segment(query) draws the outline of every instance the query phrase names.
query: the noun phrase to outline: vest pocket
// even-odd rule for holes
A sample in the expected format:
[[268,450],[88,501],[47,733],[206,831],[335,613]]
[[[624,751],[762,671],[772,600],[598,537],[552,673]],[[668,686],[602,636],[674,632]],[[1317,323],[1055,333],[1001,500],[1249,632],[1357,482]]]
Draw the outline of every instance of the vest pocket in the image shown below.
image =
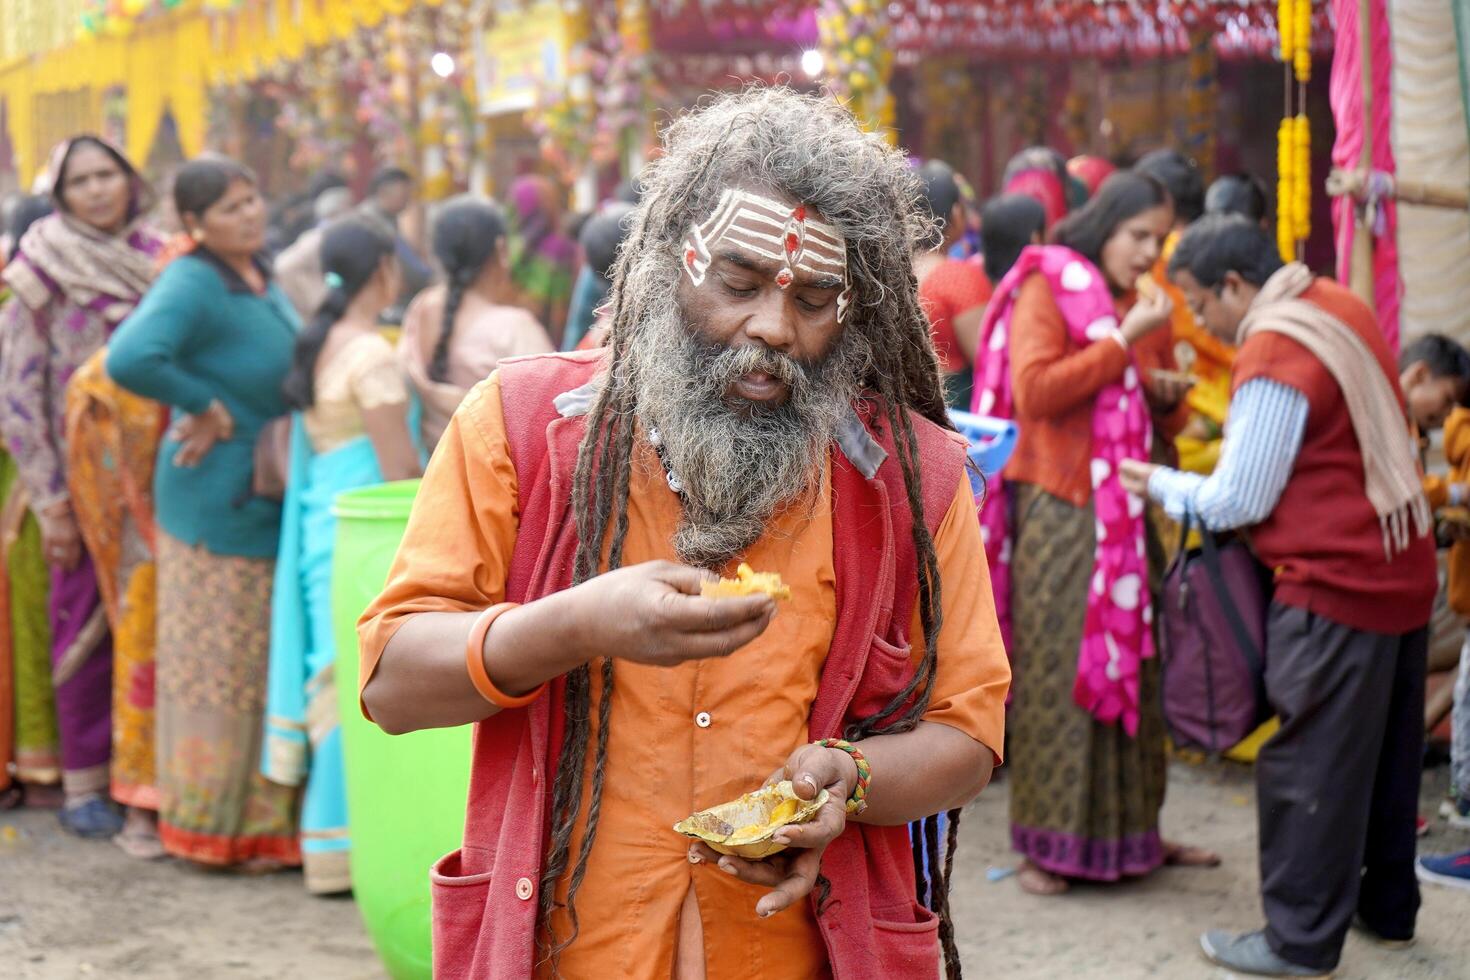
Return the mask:
[[866,664],[855,690],[847,715],[850,720],[858,720],[870,717],[883,709],[903,688],[913,674],[912,647],[908,644],[897,646],[876,635],[872,639]]
[[464,849],[457,849],[440,859],[431,869],[431,888],[434,973],[436,977],[463,976],[466,965],[473,961],[488,903],[492,872],[464,874]]
[[910,903],[906,916],[904,909],[874,910],[872,922],[876,944],[875,952],[882,968],[879,975],[889,977],[936,977],[939,973],[941,956],[938,935],[939,920],[937,915],[916,903]]

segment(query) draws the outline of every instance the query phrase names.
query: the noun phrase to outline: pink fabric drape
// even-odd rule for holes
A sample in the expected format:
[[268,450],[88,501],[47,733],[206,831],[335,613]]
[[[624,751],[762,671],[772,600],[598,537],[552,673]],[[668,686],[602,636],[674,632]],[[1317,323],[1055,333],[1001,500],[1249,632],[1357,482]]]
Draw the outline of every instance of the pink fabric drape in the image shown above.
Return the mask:
[[[1330,82],[1330,98],[1337,134],[1332,156],[1334,167],[1357,170],[1363,144],[1362,63],[1359,35],[1359,0],[1332,0],[1337,23],[1336,42]],[[1373,169],[1391,175],[1396,172],[1391,138],[1392,91],[1391,86],[1392,52],[1386,0],[1371,0],[1373,104]],[[1377,237],[1374,267],[1374,299],[1380,326],[1393,351],[1399,348],[1399,315],[1402,285],[1398,270],[1396,204],[1391,198],[1379,201],[1381,234]],[[1346,196],[1333,200],[1332,217],[1335,231],[1338,279],[1348,283],[1354,234],[1354,200]]]

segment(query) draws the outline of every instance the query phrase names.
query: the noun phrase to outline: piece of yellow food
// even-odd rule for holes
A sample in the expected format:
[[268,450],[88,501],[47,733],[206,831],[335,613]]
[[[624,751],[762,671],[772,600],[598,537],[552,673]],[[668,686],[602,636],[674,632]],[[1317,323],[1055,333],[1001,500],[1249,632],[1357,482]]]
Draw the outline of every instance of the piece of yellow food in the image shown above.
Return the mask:
[[1150,272],[1138,277],[1135,283],[1135,288],[1139,295],[1144,298],[1151,299],[1160,293],[1160,288]]
[[826,790],[820,791],[814,800],[805,801],[796,796],[789,780],[744,795],[733,801],[695,813],[674,825],[674,830],[686,836],[704,841],[718,852],[750,859],[759,859],[781,852],[787,845],[771,840],[776,831],[784,826],[806,822],[813,818],[830,797]]
[[1438,516],[1442,522],[1461,525],[1470,525],[1470,509],[1458,506],[1447,506],[1438,510]]
[[738,566],[736,578],[703,583],[701,595],[707,597],[734,597],[757,594],[765,594],[776,600],[784,601],[792,599],[790,588],[783,583],[778,573],[756,573],[744,562]]

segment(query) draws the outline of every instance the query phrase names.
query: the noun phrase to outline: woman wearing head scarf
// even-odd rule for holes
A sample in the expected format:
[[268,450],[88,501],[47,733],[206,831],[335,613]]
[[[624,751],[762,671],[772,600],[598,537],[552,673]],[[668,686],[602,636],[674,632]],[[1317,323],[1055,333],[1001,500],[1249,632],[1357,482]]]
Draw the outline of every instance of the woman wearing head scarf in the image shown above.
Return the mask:
[[511,254],[511,277],[520,295],[519,304],[545,326],[554,343],[559,345],[567,321],[576,255],[576,244],[561,232],[559,203],[556,188],[548,178],[533,175],[520,178],[512,185],[508,201],[512,227]]
[[1020,151],[1008,161],[1001,180],[1003,194],[1025,194],[1041,203],[1046,213],[1046,226],[1049,231],[1069,213],[1072,204],[1069,193],[1072,181],[1068,172],[1065,158],[1056,150],[1043,146],[1031,146]]
[[447,280],[416,296],[405,317],[398,354],[422,406],[419,436],[426,447],[433,449],[469,389],[489,376],[503,358],[550,352],[554,349],[542,324],[516,301],[508,255],[506,222],[499,209],[489,201],[467,195],[451,200],[436,216],[432,237],[434,255]]
[[296,789],[269,782],[260,772],[273,573],[281,519],[281,503],[258,492],[255,449],[262,428],[287,410],[281,393],[300,322],[263,258],[266,212],[252,172],[234,161],[213,156],[192,161],[179,170],[174,186],[175,209],[197,247],[172,262],[109,346],[106,371],[123,388],[172,408],[173,424],[160,445],[155,464],[157,575],[155,723],[160,797],[159,834],[166,852],[201,864],[263,870],[300,863]]
[[1109,881],[1146,874],[1162,864],[1212,864],[1219,859],[1199,849],[1167,844],[1158,832],[1165,785],[1164,730],[1149,588],[1151,545],[1142,501],[1128,494],[1118,475],[1122,459],[1149,459],[1155,427],[1171,438],[1183,423],[1186,386],[1176,380],[1167,329],[1171,304],[1161,293],[1138,293],[1135,283],[1150,271],[1174,219],[1166,188],[1152,177],[1127,172],[1106,179],[1095,197],[1054,230],[1054,245],[1027,247],[998,286],[980,335],[984,358],[973,411],[1017,421],[1022,436],[1002,478],[991,481],[981,517],[1002,629],[1009,630],[1015,681],[1009,720],[1012,846],[1024,856],[1017,881],[1028,893],[1057,894],[1073,879]]
[[1090,198],[1097,193],[1105,179],[1117,170],[1116,166],[1104,158],[1093,155],[1077,155],[1067,161],[1067,174],[1078,182],[1085,188],[1087,198]]
[[22,239],[16,258],[6,266],[3,277],[15,295],[3,317],[4,356],[0,358],[0,387],[5,393],[0,423],[21,484],[40,523],[43,553],[51,571],[50,615],[53,678],[61,743],[65,804],[59,817],[69,832],[88,837],[111,837],[122,828],[122,820],[107,798],[111,747],[112,644],[94,565],[86,550],[68,489],[65,440],[65,387],[75,373],[133,310],[152,280],[161,238],[146,223],[145,214],[152,202],[145,183],[121,153],[96,137],[80,136],[60,146],[52,158],[53,195],[58,213],[35,223]]

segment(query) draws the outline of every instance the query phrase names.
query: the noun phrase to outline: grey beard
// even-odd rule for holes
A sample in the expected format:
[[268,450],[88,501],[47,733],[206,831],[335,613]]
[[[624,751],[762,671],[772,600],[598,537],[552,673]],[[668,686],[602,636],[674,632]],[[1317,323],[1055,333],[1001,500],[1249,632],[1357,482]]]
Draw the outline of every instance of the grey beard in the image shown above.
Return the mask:
[[[680,561],[698,567],[719,568],[755,544],[777,511],[798,501],[813,486],[839,422],[852,410],[866,363],[863,344],[855,331],[845,331],[836,348],[819,363],[806,365],[761,345],[730,347],[701,340],[688,327],[673,301],[644,319],[635,341],[637,413],[644,426],[658,429],[665,462],[682,486],[683,515],[673,542]],[[772,407],[727,402],[726,393],[733,381],[751,372],[764,372],[788,385],[790,396],[784,404]]]

